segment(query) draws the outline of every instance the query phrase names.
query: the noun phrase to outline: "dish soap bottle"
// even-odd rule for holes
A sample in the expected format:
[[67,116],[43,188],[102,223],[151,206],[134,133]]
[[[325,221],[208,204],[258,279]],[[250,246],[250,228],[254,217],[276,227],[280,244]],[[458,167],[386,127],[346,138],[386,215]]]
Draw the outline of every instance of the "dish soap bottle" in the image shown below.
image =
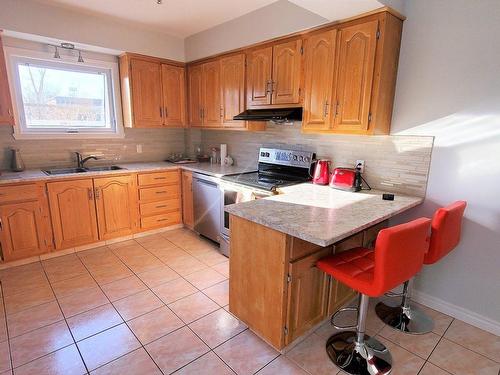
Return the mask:
[[20,172],[25,170],[25,166],[21,156],[20,150],[18,149],[12,149],[12,162],[11,169],[15,172]]

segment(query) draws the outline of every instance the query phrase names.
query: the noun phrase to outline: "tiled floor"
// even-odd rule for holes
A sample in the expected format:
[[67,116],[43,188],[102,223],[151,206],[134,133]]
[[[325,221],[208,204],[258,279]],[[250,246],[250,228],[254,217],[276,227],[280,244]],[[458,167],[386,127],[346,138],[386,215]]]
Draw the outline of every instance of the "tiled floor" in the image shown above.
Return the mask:
[[[207,242],[184,229],[166,232],[0,271],[0,375],[15,374],[107,374],[218,374],[303,374],[336,374],[340,371],[329,360],[324,349],[325,341],[335,330],[327,323],[282,356],[248,330],[246,326],[228,312],[228,261]],[[488,374],[497,375],[500,368],[500,338],[430,309],[426,309],[436,322],[434,332],[419,337],[399,334],[385,326],[374,315],[372,306],[368,321],[368,333],[376,336],[388,346],[393,355],[395,374]]]

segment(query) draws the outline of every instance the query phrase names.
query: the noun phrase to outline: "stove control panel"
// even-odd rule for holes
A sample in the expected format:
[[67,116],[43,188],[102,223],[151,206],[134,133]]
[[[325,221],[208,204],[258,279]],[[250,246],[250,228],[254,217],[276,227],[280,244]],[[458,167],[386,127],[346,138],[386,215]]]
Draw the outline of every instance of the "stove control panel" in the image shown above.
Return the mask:
[[315,155],[313,152],[306,151],[290,150],[281,149],[265,148],[260,148],[259,155],[259,162],[292,166],[307,168],[310,168],[311,164],[314,159]]

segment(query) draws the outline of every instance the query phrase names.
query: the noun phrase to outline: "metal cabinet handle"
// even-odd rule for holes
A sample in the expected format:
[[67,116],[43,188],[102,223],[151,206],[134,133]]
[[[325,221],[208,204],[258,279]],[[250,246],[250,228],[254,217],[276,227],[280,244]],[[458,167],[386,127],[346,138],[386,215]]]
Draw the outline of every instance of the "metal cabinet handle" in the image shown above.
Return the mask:
[[154,180],[162,180],[166,179],[166,177],[154,177]]
[[93,189],[91,188],[86,189],[88,190],[88,198],[89,200],[93,200],[94,196]]
[[100,199],[100,190],[97,188],[95,188],[94,194],[96,199]]
[[167,191],[157,191],[156,194],[162,194],[167,193]]
[[159,108],[160,112],[160,117],[164,118],[163,117],[163,108],[161,107]]
[[338,114],[339,104],[338,100],[336,103],[335,110],[335,118]]
[[4,230],[3,229],[3,224],[1,218],[0,219],[0,231]]
[[220,117],[223,118],[224,116],[224,107],[221,106],[220,109]]
[[266,95],[272,93],[272,80],[268,80],[266,83]]
[[325,100],[324,105],[324,118],[326,118],[328,114],[328,109],[329,105],[328,100]]
[[163,208],[167,207],[167,205],[157,205],[156,208]]
[[164,113],[166,119],[168,116],[168,112],[167,107],[164,108]]
[[167,221],[169,219],[164,218],[162,219],[157,219],[157,222]]

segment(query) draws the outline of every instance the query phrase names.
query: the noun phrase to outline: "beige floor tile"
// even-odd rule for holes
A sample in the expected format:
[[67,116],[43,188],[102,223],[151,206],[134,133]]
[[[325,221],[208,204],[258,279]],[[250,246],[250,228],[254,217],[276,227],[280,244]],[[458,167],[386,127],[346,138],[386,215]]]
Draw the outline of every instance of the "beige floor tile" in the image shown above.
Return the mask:
[[44,287],[49,285],[48,279],[42,269],[41,271],[31,271],[33,272],[25,271],[18,275],[12,274],[9,276],[2,279],[2,288],[4,296],[9,296],[14,294],[31,292],[41,287]]
[[154,362],[143,348],[140,348],[107,364],[91,372],[91,375],[163,375]]
[[180,248],[172,244],[172,247],[168,248],[156,249],[150,250],[151,253],[162,261],[162,262],[167,264],[178,258],[189,256],[192,256]]
[[225,263],[228,259],[228,258],[221,254],[220,251],[216,250],[210,250],[210,251],[203,253],[199,255],[194,255],[198,258],[197,259],[201,261],[209,266],[213,266],[221,263]]
[[215,270],[228,278],[229,278],[229,261],[225,261],[227,262],[224,262],[211,266],[211,268],[215,269]]
[[386,347],[390,352],[393,360],[392,365],[393,370],[391,374],[404,375],[416,375],[420,370],[424,364],[425,360],[395,344],[383,338],[384,337],[377,336],[376,339],[386,346]]
[[475,327],[459,320],[454,320],[445,335],[447,339],[489,358],[499,363],[500,363],[500,337]]
[[7,330],[7,326],[6,319],[4,314],[3,303],[1,304],[0,315],[1,313],[0,320],[0,342],[2,342],[8,339]]
[[418,375],[449,375],[450,373],[436,366],[429,362],[426,362],[424,366],[422,368]]
[[65,317],[68,318],[106,304],[109,303],[107,298],[102,291],[98,288],[94,288],[87,291],[76,293],[59,299],[59,303]]
[[209,351],[209,348],[186,327],[184,327],[161,338],[147,345],[146,349],[163,372],[163,373],[168,374],[184,366]]
[[32,290],[28,292],[20,293],[7,296],[4,296],[5,309],[7,314],[13,314],[29,308],[43,304],[55,300],[55,297],[50,286],[44,285],[39,288]]
[[325,349],[326,339],[322,338],[314,333],[307,338],[295,347],[286,355],[287,357],[309,373],[317,375],[328,375],[337,374],[340,370],[331,361],[327,354]]
[[234,372],[218,357],[212,352],[209,352],[196,360],[192,362],[175,373],[177,375],[197,375],[201,374],[206,375],[234,375]]
[[168,307],[164,306],[129,321],[128,325],[143,345],[145,345],[185,325]]
[[114,254],[120,257],[128,255],[139,254],[144,254],[146,250],[143,246],[141,246],[136,240],[133,239],[125,241],[108,245],[108,248],[112,250]]
[[133,275],[101,286],[103,291],[109,299],[112,302],[129,296],[138,293],[147,289],[147,287],[137,276]]
[[210,268],[208,268],[192,273],[183,277],[188,281],[196,287],[201,290],[210,287],[223,281],[227,278],[216,271]]
[[79,258],[74,254],[64,256],[50,259],[42,262],[44,268],[48,278],[50,282],[54,282],[69,279],[89,272],[87,270]]
[[404,348],[412,353],[416,354],[422,358],[427,359],[438,343],[440,339],[440,336],[432,332],[420,335],[410,335],[394,329],[386,325],[379,333],[379,335]]
[[189,326],[196,334],[199,337],[212,349],[245,330],[247,326],[232,315],[223,309],[219,309],[192,323]]
[[200,292],[181,299],[168,305],[169,308],[187,324],[188,324],[218,309],[219,307],[216,303],[211,300],[202,293]]
[[10,338],[12,338],[45,326],[55,323],[64,319],[63,315],[56,300],[48,303],[40,305],[18,312],[18,313],[7,316],[7,320]]
[[75,345],[70,345],[47,355],[34,361],[15,369],[15,375],[81,375],[86,374],[86,369]]
[[184,256],[175,258],[171,260],[166,261],[166,264],[171,268],[182,276],[185,276],[198,271],[208,268],[208,266],[198,260],[194,257],[190,255],[186,255]]
[[229,280],[227,280],[222,282],[203,290],[203,293],[222,307],[223,307],[229,304]]
[[161,249],[167,249],[172,247],[172,243],[160,234],[153,234],[153,235],[142,237],[135,239],[142,246],[146,249],[150,251]]
[[165,304],[168,304],[197,292],[197,289],[185,280],[181,278],[165,283],[153,288],[154,293],[158,295]]
[[99,287],[90,274],[85,274],[73,278],[61,281],[55,282],[51,284],[55,294],[59,298],[60,298],[76,293],[87,291],[94,288]]
[[66,320],[76,341],[79,341],[90,336],[98,333],[115,326],[124,322],[111,304],[107,304],[74,316]]
[[148,255],[130,257],[123,260],[126,265],[135,273],[139,273],[144,272],[155,269],[164,265],[159,259],[149,253]]
[[140,344],[125,323],[90,337],[77,343],[78,347],[86,365],[90,371],[91,371],[128,353],[140,347]]
[[247,330],[242,333],[234,337],[214,350],[219,357],[234,370],[237,374],[242,375],[253,374],[262,368],[278,356],[280,354],[250,331]]
[[308,373],[306,372],[285,356],[280,356],[270,363],[257,373],[257,375],[275,375],[279,374],[296,375],[307,375]]
[[144,272],[138,274],[137,276],[150,288],[158,286],[162,284],[176,279],[180,277],[177,273],[167,266],[163,265],[163,266]]
[[165,305],[149,290],[147,290],[136,294],[117,301],[113,303],[113,304],[124,320],[129,320],[149,312]]
[[438,344],[428,361],[445,370],[456,375],[468,375],[472,374],[485,375],[498,375],[500,368],[500,364],[496,363],[481,355],[471,351],[444,338]]
[[0,342],[0,373],[2,373],[11,369],[11,362],[10,355],[9,342],[7,341],[2,341],[4,342]]
[[11,342],[11,352],[14,368],[50,353],[64,347],[74,343],[69,330],[65,322],[61,321],[48,326],[43,327],[12,339]]
[[133,275],[133,272],[128,269],[123,263],[116,263],[115,265],[107,267],[101,267],[89,270],[92,275],[99,285],[104,285]]

